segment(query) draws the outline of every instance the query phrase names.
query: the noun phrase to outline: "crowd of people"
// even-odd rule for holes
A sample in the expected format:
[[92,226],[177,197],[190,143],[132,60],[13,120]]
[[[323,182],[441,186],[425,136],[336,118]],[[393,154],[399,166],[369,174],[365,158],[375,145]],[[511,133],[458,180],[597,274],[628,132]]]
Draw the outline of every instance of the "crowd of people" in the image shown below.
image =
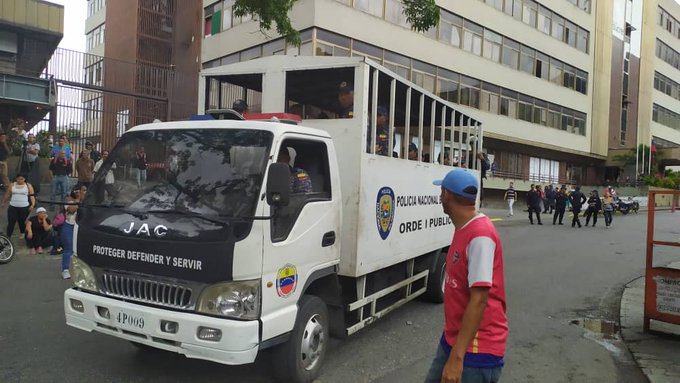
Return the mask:
[[[592,219],[592,227],[596,226],[601,211],[607,228],[611,227],[616,204],[615,200],[616,192],[610,185],[604,189],[602,198],[597,190],[592,190],[588,197],[583,193],[580,186],[570,186],[564,185],[560,187],[549,185],[544,186],[532,184],[526,195],[526,202],[530,224],[534,225],[534,216],[538,226],[542,225],[541,214],[552,214],[552,225],[563,225],[564,216],[566,211],[570,211],[572,215],[571,227],[582,228],[581,216],[585,217],[585,225],[589,226]],[[508,217],[514,216],[513,206],[518,197],[518,192],[514,189],[514,185],[511,181],[503,197],[508,202]]]
[[[3,202],[7,207],[7,220],[6,235],[11,239],[17,227],[31,255],[45,253],[62,256],[62,276],[65,280],[70,278],[69,268],[70,258],[73,253],[73,230],[79,202],[83,200],[98,168],[109,153],[101,154],[95,149],[93,143],[88,141],[76,160],[67,136],[63,135],[49,147],[51,184],[50,197],[51,202],[63,202],[64,204],[54,204],[52,209],[52,219],[47,208],[41,206],[36,208],[37,203],[36,196],[37,191],[28,180],[28,174],[34,170],[41,149],[33,134],[23,136],[23,150],[19,172],[11,182],[8,178],[8,169],[6,160],[10,152],[6,133],[0,132],[0,177],[5,189]],[[77,176],[77,184],[71,188],[70,177],[75,172]]]

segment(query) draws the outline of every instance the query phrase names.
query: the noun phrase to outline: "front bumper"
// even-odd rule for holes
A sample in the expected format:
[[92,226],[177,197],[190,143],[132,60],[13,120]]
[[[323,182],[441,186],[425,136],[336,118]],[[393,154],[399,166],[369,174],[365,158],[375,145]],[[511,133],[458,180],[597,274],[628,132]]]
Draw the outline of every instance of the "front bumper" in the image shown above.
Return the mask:
[[[179,353],[189,358],[196,358],[231,365],[245,364],[254,362],[259,349],[259,321],[240,321],[216,318],[202,315],[166,310],[130,303],[76,290],[71,288],[64,292],[64,306],[66,322],[70,326],[89,332],[95,331],[153,347]],[[144,323],[143,328],[133,328],[118,323],[112,314],[120,312],[130,313],[137,317],[143,318]],[[220,341],[206,341],[197,337],[199,327],[207,327],[221,330],[222,336]],[[176,333],[171,334],[161,330],[161,320],[174,322],[178,324]],[[71,298],[82,302],[83,312],[75,311],[71,305]],[[107,309],[112,315],[109,319],[102,317],[99,312],[100,307]]]

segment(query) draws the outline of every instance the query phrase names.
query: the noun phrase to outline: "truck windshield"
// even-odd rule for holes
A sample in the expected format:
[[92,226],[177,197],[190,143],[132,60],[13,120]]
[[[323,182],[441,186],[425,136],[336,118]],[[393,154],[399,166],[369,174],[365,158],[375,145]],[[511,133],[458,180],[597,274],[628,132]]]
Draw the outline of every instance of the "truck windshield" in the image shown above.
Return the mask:
[[269,132],[250,129],[170,129],[164,130],[131,132],[124,135],[97,171],[94,181],[85,198],[84,205],[117,208],[133,213],[157,213],[203,215],[209,217],[246,218],[254,215],[270,150],[273,135]]

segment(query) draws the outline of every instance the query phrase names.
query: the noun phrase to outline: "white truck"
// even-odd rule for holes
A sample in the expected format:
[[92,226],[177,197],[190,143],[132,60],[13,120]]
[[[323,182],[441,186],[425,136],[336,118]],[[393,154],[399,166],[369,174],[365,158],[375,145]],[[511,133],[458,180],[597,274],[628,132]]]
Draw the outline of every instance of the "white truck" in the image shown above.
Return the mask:
[[[446,101],[365,58],[271,57],[205,70],[201,75],[200,113],[228,108],[236,97],[246,99],[254,113],[245,118],[270,118],[260,113],[288,112],[280,120],[302,119],[305,126],[271,121],[181,121],[136,126],[123,135],[104,163],[78,213],[71,270],[73,285],[64,295],[66,323],[81,330],[100,332],[133,342],[140,347],[152,347],[229,365],[251,363],[262,350],[272,347],[277,354],[274,375],[285,382],[310,382],[318,375],[331,335],[341,337],[352,334],[420,294],[435,302],[443,301],[443,281],[446,253],[454,228],[440,206],[439,189],[431,184],[455,165],[478,168],[475,153],[482,148],[481,123]],[[136,167],[135,153],[144,147],[151,167],[146,182]],[[106,187],[106,173],[116,165],[114,188]],[[385,144],[394,150],[385,154]]]

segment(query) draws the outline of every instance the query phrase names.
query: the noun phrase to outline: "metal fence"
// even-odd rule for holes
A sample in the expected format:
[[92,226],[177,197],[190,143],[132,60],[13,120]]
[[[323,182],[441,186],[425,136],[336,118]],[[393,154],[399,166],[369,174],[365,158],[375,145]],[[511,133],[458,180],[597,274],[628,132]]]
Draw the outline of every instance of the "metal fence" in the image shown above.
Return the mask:
[[56,137],[65,134],[71,141],[76,154],[86,141],[92,141],[99,150],[111,148],[124,131],[133,126],[158,120],[174,120],[187,118],[196,108],[194,103],[183,101],[173,103],[175,91],[185,89],[192,81],[197,82],[198,73],[179,73],[169,67],[162,67],[128,62],[70,50],[58,48],[53,55],[41,76],[47,78],[53,78],[57,84],[57,107],[32,129],[33,133],[48,132]]

